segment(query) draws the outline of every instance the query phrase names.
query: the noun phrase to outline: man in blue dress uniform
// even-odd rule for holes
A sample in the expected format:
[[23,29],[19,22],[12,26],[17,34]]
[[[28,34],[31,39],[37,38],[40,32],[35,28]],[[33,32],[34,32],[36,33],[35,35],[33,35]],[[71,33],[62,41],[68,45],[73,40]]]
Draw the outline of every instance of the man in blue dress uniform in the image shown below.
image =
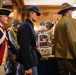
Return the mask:
[[[27,8],[26,11],[27,15],[26,13],[27,18],[26,19],[21,25],[18,30],[18,34],[17,39],[18,37],[18,42],[20,46],[19,52],[17,56],[19,58],[19,62],[23,65],[24,69],[24,73],[27,75],[38,75],[37,72],[37,63],[38,65],[37,61],[36,48],[36,42],[35,37],[34,26],[33,22],[35,22],[39,19],[38,18],[40,15],[39,9],[35,6],[31,6]],[[20,55],[20,59],[19,57]]]

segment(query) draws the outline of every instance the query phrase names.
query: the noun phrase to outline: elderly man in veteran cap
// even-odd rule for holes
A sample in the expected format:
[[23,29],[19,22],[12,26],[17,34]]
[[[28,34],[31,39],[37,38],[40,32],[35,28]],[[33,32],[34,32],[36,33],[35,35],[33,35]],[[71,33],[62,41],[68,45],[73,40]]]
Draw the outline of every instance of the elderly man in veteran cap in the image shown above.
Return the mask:
[[37,21],[39,16],[41,15],[38,8],[35,6],[31,6],[26,9],[26,14],[27,18],[26,19],[20,26],[18,30],[18,35],[17,36],[18,42],[20,46],[20,47],[17,57],[17,61],[21,63],[23,65],[24,69],[24,71],[25,75],[38,75],[37,72],[37,63],[38,65],[37,59],[36,50],[37,52],[36,47],[35,33],[34,30],[34,24],[33,23]]
[[54,23],[49,20],[47,20],[46,22],[45,20],[46,27],[47,29],[45,33],[49,34],[48,35],[49,40],[52,45],[52,39],[53,41],[52,37],[53,39],[53,31],[52,27],[54,26]]
[[0,75],[5,75],[5,66],[7,54],[7,39],[4,27],[3,28],[4,24],[7,24],[8,18],[9,15],[11,11],[9,9],[1,8],[0,9]]
[[72,11],[75,10],[76,10],[76,7],[72,7],[71,5],[67,3],[63,3],[61,6],[61,8],[59,12],[57,13],[59,14],[63,15],[62,16],[55,28],[54,38],[53,53],[57,59],[59,65],[60,75],[69,75],[69,73],[72,75],[76,75],[76,22],[72,17]]

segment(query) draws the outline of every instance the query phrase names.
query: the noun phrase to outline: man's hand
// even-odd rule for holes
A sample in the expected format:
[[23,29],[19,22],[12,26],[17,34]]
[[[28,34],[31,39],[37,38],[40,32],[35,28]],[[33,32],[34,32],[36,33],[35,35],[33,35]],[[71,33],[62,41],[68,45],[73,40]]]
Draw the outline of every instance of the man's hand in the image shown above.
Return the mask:
[[27,70],[25,70],[25,75],[32,75],[32,68],[31,68]]
[[39,59],[42,60],[48,60],[48,57],[45,57],[43,56]]

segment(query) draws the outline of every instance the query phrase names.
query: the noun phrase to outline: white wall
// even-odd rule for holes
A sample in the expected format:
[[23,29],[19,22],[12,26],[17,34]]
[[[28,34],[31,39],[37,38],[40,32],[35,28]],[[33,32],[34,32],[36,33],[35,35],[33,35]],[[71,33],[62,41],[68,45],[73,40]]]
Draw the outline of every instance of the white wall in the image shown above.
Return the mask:
[[74,0],[24,0],[25,5],[60,5],[65,2],[67,2],[72,5],[74,4]]

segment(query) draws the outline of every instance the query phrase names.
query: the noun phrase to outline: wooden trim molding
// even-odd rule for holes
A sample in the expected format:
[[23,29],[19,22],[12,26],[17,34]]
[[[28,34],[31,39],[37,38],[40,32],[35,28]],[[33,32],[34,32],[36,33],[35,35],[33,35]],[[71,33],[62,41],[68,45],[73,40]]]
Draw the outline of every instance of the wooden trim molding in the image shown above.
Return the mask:
[[22,0],[11,0],[12,2],[13,8],[15,6],[16,7],[20,10],[23,10],[24,6],[24,1]]
[[[60,9],[60,6],[54,5],[35,5],[40,9]],[[25,9],[30,6],[32,5],[25,5]]]
[[11,9],[13,8],[12,5],[4,5],[1,7]]

